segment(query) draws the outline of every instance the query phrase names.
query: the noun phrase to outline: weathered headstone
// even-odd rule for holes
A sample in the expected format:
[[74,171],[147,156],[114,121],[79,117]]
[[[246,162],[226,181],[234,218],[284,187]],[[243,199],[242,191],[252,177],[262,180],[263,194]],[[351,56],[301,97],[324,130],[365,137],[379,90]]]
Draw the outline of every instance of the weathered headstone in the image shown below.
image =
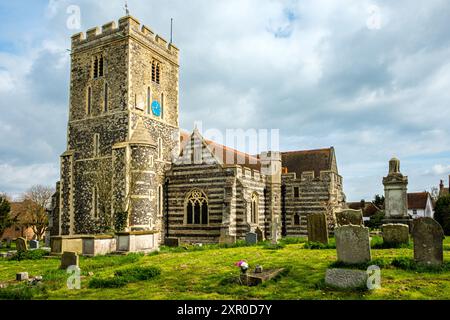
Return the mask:
[[16,241],[16,247],[17,251],[27,251],[28,249],[28,247],[27,242],[25,238],[19,237]]
[[180,245],[179,238],[165,238],[164,245],[170,247],[178,247]]
[[445,237],[441,225],[433,219],[429,217],[420,217],[422,218],[415,219],[413,223],[412,234],[414,245],[414,258],[417,263],[421,264],[438,266],[443,263],[443,241]]
[[16,281],[23,281],[28,279],[29,277],[28,272],[21,272],[16,274]]
[[363,217],[362,210],[344,209],[343,210],[336,212],[336,222],[337,226],[352,225],[363,226]]
[[39,249],[39,241],[35,240],[30,240],[30,249]]
[[325,279],[325,285],[341,289],[353,289],[366,287],[367,283],[368,275],[366,271],[350,269],[327,269]]
[[409,244],[409,226],[405,224],[384,224],[381,228],[382,230],[383,244],[387,246],[392,246],[394,247],[403,244]]
[[263,241],[264,239],[263,233],[261,229],[258,226],[255,230],[255,232],[257,236],[257,241]]
[[307,220],[308,242],[319,242],[324,244],[328,244],[328,229],[327,224],[326,217],[325,213],[312,213],[307,216]]
[[60,269],[66,269],[70,266],[74,265],[78,267],[79,265],[79,258],[77,253],[75,252],[63,252],[62,256],[61,257],[61,262]]
[[337,255],[338,261],[340,261],[349,264],[365,263],[371,260],[369,229],[363,226],[349,225],[345,225],[335,229],[335,234]]
[[9,248],[11,247],[11,238],[7,238],[6,241],[6,247]]
[[246,234],[246,236],[245,240],[247,244],[256,244],[258,242],[257,235],[258,234],[250,232]]

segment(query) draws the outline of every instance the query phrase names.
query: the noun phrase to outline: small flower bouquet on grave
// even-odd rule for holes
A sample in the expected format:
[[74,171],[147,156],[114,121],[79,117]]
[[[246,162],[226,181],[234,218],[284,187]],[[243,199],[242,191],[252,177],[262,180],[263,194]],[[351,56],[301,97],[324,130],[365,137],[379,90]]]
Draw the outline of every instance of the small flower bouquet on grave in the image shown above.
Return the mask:
[[242,260],[241,260],[235,264],[236,266],[240,267],[242,273],[245,274],[247,271],[249,267],[248,263],[246,261]]

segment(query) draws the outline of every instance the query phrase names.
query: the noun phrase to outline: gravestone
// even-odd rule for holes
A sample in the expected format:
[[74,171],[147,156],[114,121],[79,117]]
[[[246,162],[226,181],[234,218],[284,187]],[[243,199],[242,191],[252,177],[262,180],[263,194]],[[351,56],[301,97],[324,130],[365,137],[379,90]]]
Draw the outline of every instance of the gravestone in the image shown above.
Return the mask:
[[307,216],[307,220],[308,242],[319,242],[324,244],[328,244],[328,231],[326,217],[325,213],[312,213]]
[[366,271],[351,269],[337,269],[327,269],[325,279],[325,284],[328,286],[341,289],[350,289],[363,288],[367,286],[368,275]]
[[39,249],[39,241],[35,240],[30,240],[30,249]]
[[383,224],[382,227],[383,244],[388,246],[392,246],[394,247],[403,244],[409,244],[409,226],[405,224]]
[[179,238],[165,238],[164,245],[170,247],[178,247],[180,244]]
[[362,210],[344,209],[343,210],[336,212],[336,222],[337,226],[352,225],[363,226],[363,217]]
[[21,281],[28,280],[29,277],[28,272],[21,272],[16,274],[16,281]]
[[413,223],[412,234],[414,245],[414,258],[417,263],[421,264],[439,266],[443,264],[443,247],[444,233],[440,223],[429,217],[424,217],[415,219]]
[[6,247],[9,248],[11,247],[11,238],[7,238],[6,241]]
[[25,238],[19,237],[16,241],[16,247],[17,251],[28,251],[28,247],[27,242]]
[[66,269],[70,266],[74,265],[78,267],[79,265],[79,258],[77,253],[75,252],[63,252],[62,256],[61,257],[61,262],[60,269]]
[[256,244],[258,242],[257,235],[258,234],[250,232],[246,234],[246,236],[245,240],[247,244]]
[[335,228],[335,234],[337,255],[338,261],[349,264],[365,263],[371,260],[369,229],[362,226],[348,225]]
[[255,230],[255,232],[257,236],[257,241],[263,241],[264,239],[262,230],[258,227]]

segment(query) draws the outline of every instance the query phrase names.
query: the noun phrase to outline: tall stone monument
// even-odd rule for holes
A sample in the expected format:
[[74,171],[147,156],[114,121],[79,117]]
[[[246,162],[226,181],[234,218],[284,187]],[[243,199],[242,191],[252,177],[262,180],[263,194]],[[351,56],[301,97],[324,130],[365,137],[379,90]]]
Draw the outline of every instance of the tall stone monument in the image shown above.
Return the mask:
[[403,223],[411,226],[412,220],[408,215],[407,206],[407,191],[408,177],[403,175],[400,171],[400,160],[393,158],[389,162],[389,172],[387,176],[383,178],[383,182],[385,194],[385,216],[384,223]]

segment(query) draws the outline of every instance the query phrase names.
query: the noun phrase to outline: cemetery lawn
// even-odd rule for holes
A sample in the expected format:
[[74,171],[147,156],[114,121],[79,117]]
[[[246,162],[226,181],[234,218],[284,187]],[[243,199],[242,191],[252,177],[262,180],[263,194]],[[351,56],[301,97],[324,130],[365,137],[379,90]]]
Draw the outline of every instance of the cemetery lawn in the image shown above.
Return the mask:
[[[81,290],[69,290],[66,285],[67,275],[64,270],[58,270],[60,262],[58,258],[52,258],[36,260],[8,261],[0,258],[0,283],[10,283],[10,288],[14,285],[15,273],[27,271],[31,276],[43,275],[43,285],[34,291],[32,299],[221,299],[362,299],[450,299],[450,269],[438,272],[430,272],[403,270],[390,265],[393,259],[399,257],[413,257],[412,247],[396,249],[372,249],[373,259],[383,259],[388,265],[381,268],[382,288],[374,291],[342,291],[326,288],[323,281],[326,269],[336,260],[336,249],[306,249],[304,241],[285,239],[281,249],[265,244],[227,248],[212,246],[181,248],[162,248],[160,253],[147,255],[110,256],[90,258],[80,257],[81,279]],[[88,285],[91,279],[112,277],[117,270],[136,266],[155,266],[161,268],[161,274],[149,280],[128,283],[124,287],[91,289]],[[233,281],[239,273],[239,269],[233,264],[241,259],[247,260],[251,268],[260,263],[265,269],[274,268],[288,268],[288,274],[256,287],[241,286]],[[444,241],[444,260],[450,265],[450,236]]]

